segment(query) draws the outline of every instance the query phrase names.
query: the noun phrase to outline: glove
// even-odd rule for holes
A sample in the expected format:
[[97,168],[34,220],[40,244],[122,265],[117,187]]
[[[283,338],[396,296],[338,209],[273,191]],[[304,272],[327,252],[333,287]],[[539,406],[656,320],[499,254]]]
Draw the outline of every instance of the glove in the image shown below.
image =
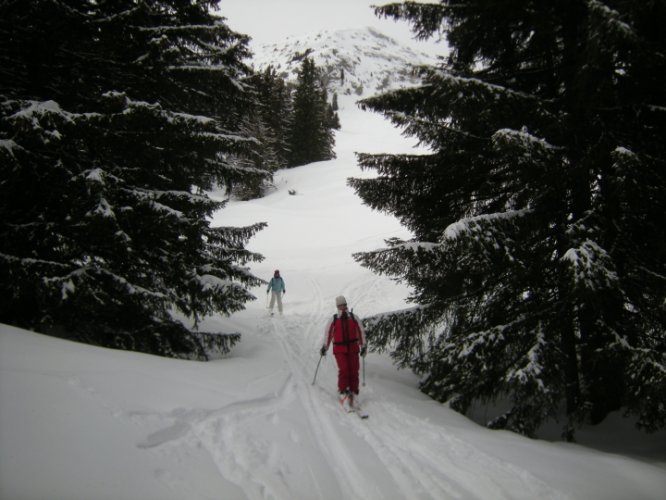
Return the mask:
[[283,294],[286,294],[286,290],[283,290]]
[[363,357],[365,357],[367,353],[367,347],[368,346],[364,345],[361,347],[360,354]]
[[326,346],[322,346],[320,350],[320,354],[322,357],[326,355],[327,351],[327,347]]

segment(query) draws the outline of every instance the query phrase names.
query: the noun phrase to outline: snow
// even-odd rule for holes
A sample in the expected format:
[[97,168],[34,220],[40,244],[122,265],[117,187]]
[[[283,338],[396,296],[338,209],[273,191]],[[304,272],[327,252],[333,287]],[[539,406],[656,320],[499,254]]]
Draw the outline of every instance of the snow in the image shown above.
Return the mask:
[[631,25],[621,20],[618,11],[610,8],[603,3],[597,0],[588,0],[588,5],[591,12],[600,16],[612,28],[628,39],[637,39],[636,34]]
[[15,149],[21,149],[16,142],[10,139],[0,139],[0,148],[7,150],[8,153],[13,157],[15,157],[14,152]]
[[115,214],[111,206],[106,199],[102,197],[99,200],[97,207],[90,211],[86,213],[87,217],[99,216],[105,218],[110,218],[115,219]]
[[230,287],[234,287],[235,283],[229,280],[223,280],[218,277],[213,275],[206,274],[198,277],[198,281],[202,286],[203,290],[218,289],[222,292]]
[[585,239],[578,248],[571,248],[566,251],[561,260],[568,262],[572,269],[574,282],[579,286],[582,286],[589,289],[593,289],[611,288],[618,280],[618,276],[612,268],[612,262],[603,248],[590,239]]
[[[337,0],[333,2],[325,0],[282,0],[278,3],[274,0],[223,0],[218,7],[219,14],[227,18],[228,24],[233,30],[251,35],[251,48],[310,33],[318,33],[343,29],[371,27],[377,29],[398,40],[404,45],[413,47],[417,50],[441,49],[441,45],[432,40],[425,41],[416,39],[407,23],[379,17],[375,15],[373,6],[385,3],[372,0]],[[416,0],[420,2],[428,2],[431,0]],[[261,12],[262,16],[257,16],[256,12]]]
[[104,171],[100,168],[95,168],[88,171],[85,177],[87,181],[93,183],[104,184]]
[[460,235],[470,231],[474,228],[478,227],[480,223],[489,221],[504,220],[510,220],[524,216],[530,212],[524,208],[520,210],[507,210],[509,211],[464,218],[449,225],[445,230],[443,236],[444,239],[453,240],[457,239]]
[[261,70],[269,66],[294,81],[302,63],[302,57],[305,53],[313,60],[328,82],[327,87],[329,94],[360,96],[377,94],[398,87],[412,86],[418,83],[418,78],[413,72],[414,66],[436,63],[437,58],[427,53],[409,47],[383,34],[380,30],[370,27],[359,29],[328,30],[297,36],[291,36],[274,44],[265,44],[260,46],[253,60],[256,67]]
[[284,316],[268,316],[264,285],[253,291],[260,298],[229,318],[213,317],[203,321],[202,331],[241,331],[242,339],[227,357],[206,363],[169,359],[84,345],[0,325],[0,499],[285,499],[579,499],[583,500],[661,499],[666,489],[666,431],[647,437],[634,431],[629,423],[616,414],[596,428],[578,429],[579,444],[528,439],[509,432],[491,431],[419,393],[416,376],[393,367],[387,355],[367,354],[361,401],[371,418],[363,420],[342,412],[334,401],[336,369],[332,356],[324,357],[313,385],[324,326],[334,312],[334,297],[343,294],[361,317],[406,307],[407,290],[358,266],[350,254],[382,247],[385,237],[410,238],[394,219],[364,207],[346,184],[346,177],[370,175],[357,168],[353,152],[407,152],[412,144],[378,116],[359,111],[347,97],[340,102],[342,130],[337,133],[337,159],[279,172],[275,179],[276,189],[262,199],[246,202],[232,201],[215,216],[215,225],[243,225],[266,221],[269,226],[250,241],[250,249],[265,254],[265,261],[252,265],[254,273],[268,280],[277,268],[285,279]]
[[454,75],[442,69],[436,69],[431,76],[436,78],[443,82],[447,82],[447,87],[451,89],[456,87],[469,89],[487,97],[492,97],[496,100],[503,96],[514,98],[521,100],[535,100],[534,96],[524,92],[516,91],[510,88],[486,82],[486,81],[476,78]]
[[516,143],[521,145],[525,150],[536,149],[544,150],[557,149],[556,147],[543,139],[532,135],[526,129],[520,130],[515,130],[506,128],[496,131],[493,135],[493,140],[496,142]]

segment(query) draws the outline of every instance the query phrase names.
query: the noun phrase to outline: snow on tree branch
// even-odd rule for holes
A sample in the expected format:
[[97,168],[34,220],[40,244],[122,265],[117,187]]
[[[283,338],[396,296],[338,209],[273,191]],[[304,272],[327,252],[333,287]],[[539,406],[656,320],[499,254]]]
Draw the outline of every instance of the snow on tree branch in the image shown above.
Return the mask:
[[617,286],[619,280],[611,259],[607,252],[594,241],[587,239],[577,248],[571,248],[566,251],[561,260],[569,265],[572,275],[575,288],[582,288],[590,290],[611,289]]
[[509,221],[526,216],[533,212],[528,209],[523,209],[519,210],[512,210],[504,212],[489,214],[485,214],[460,220],[448,226],[443,233],[443,239],[448,240],[455,240],[463,235],[482,228],[483,225],[492,223],[498,221]]

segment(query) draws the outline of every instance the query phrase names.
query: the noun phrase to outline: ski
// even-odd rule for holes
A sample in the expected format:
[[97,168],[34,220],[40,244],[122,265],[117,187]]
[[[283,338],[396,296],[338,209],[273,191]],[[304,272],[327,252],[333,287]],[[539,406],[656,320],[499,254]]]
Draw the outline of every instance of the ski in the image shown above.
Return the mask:
[[360,419],[366,419],[369,417],[368,413],[363,410],[357,405],[355,407],[351,407],[347,412],[350,413],[354,413],[358,415]]
[[343,410],[347,413],[354,413],[358,415],[362,419],[367,419],[369,416],[367,412],[363,411],[357,403],[353,403],[353,399],[348,395],[344,395],[338,398],[338,400]]
[[354,412],[362,419],[368,419],[369,417],[368,413],[364,411],[359,408],[360,409],[355,410]]

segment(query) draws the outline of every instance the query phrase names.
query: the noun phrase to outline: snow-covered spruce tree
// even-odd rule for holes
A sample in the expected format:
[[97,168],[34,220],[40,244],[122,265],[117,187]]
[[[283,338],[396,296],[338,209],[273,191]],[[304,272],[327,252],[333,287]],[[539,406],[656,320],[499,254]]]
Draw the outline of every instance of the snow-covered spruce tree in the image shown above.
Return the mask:
[[326,98],[326,91],[321,81],[320,72],[313,60],[308,57],[304,57],[299,71],[292,102],[293,110],[289,144],[290,149],[289,166],[294,167],[317,161],[329,160],[335,158],[334,147],[334,135],[332,130],[329,110],[330,106]]
[[508,410],[488,422],[491,427],[512,429],[530,436],[542,422],[565,412],[564,436],[571,440],[576,422],[600,422],[609,412],[620,408],[638,416],[638,426],[651,431],[666,424],[666,228],[664,224],[666,176],[666,40],[662,32],[666,19],[666,3],[659,1],[634,2],[605,0],[528,1],[457,0],[453,2],[390,4],[377,9],[378,15],[407,20],[422,39],[444,32],[451,52],[438,68],[424,68],[422,85],[365,99],[361,106],[383,114],[431,149],[429,155],[358,155],[361,167],[377,171],[378,178],[348,181],[370,207],[396,215],[414,234],[413,241],[387,241],[387,248],[355,255],[363,265],[411,285],[414,307],[369,319],[368,336],[377,347],[389,350],[400,365],[411,367],[423,376],[422,390],[464,413],[473,402],[509,401]]
[[327,123],[327,127],[334,130],[340,130],[341,126],[338,113],[337,114],[338,106],[338,102],[337,93],[334,93],[330,104],[328,104],[328,99],[326,90],[324,88],[324,99],[327,103],[326,110]]
[[248,182],[235,186],[233,190],[234,194],[242,199],[251,199],[261,197],[272,181],[272,175],[276,170],[287,166],[289,154],[288,134],[291,126],[291,97],[289,87],[283,78],[278,76],[274,68],[270,66],[263,71],[253,74],[248,80],[252,95],[252,108],[244,115],[242,130],[257,141],[252,145],[250,155],[238,160],[259,169],[267,171],[267,177],[256,177],[253,182]]
[[226,351],[238,340],[238,334],[210,335],[188,328],[176,318],[181,314],[195,321],[212,312],[232,313],[253,298],[247,288],[259,282],[244,265],[262,257],[245,250],[245,244],[263,225],[240,228],[210,227],[209,216],[223,206],[203,194],[213,183],[234,183],[264,172],[236,168],[235,158],[253,141],[237,133],[246,98],[242,79],[249,73],[242,60],[248,56],[247,38],[231,31],[222,20],[208,13],[215,2],[51,0],[7,1],[0,4],[0,321],[95,344],[172,356],[205,359],[210,345]]
[[265,191],[271,184],[273,172],[279,168],[279,161],[275,147],[275,137],[271,128],[267,125],[262,116],[260,103],[256,103],[242,121],[241,132],[256,139],[256,141],[248,155],[241,157],[236,156],[236,164],[238,168],[244,168],[248,166],[266,172],[266,176],[253,176],[252,181],[234,184],[228,193],[238,199],[245,200],[255,199],[263,196]]
[[292,106],[291,91],[285,79],[280,76],[273,67],[269,66],[259,73],[253,81],[257,90],[261,116],[271,132],[272,140],[270,144],[276,155],[277,168],[283,168],[287,165],[289,156],[289,133],[292,123]]

